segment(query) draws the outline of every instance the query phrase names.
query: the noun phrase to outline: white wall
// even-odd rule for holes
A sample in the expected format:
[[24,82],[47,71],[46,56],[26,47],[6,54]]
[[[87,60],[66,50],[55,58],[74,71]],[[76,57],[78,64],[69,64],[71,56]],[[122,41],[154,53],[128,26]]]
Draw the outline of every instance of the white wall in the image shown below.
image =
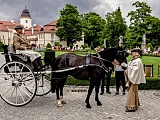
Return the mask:
[[[21,17],[20,20],[20,24],[21,24],[27,29],[31,27],[32,27],[32,19],[30,18],[25,18]],[[26,23],[26,20],[28,20],[28,23]]]

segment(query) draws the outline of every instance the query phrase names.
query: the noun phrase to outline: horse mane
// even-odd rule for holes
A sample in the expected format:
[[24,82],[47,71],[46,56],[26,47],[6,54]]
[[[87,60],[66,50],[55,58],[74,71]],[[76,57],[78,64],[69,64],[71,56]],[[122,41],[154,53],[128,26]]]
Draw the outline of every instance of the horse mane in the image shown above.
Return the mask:
[[113,47],[111,48],[106,48],[102,51],[101,51],[98,53],[102,56],[101,57],[107,60],[112,61],[114,60],[116,55],[118,51],[118,47]]

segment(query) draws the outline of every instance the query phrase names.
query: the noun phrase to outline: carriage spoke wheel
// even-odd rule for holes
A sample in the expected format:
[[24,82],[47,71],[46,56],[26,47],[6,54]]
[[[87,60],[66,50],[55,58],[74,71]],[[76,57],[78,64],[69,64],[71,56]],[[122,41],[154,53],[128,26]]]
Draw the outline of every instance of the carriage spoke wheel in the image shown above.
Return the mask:
[[42,72],[45,70],[46,71],[51,71],[51,67],[49,66],[43,66],[47,68],[43,68],[44,70],[43,69],[41,73],[39,70],[40,74],[37,74],[35,73],[36,78],[37,82],[37,90],[36,95],[38,96],[42,96],[48,94],[51,90],[51,73],[47,74]]
[[36,93],[37,87],[37,83],[33,72],[30,67],[21,62],[17,62],[13,61],[5,64],[0,68],[0,97],[7,103],[13,106],[17,106],[18,107],[23,106],[31,102],[34,97]]

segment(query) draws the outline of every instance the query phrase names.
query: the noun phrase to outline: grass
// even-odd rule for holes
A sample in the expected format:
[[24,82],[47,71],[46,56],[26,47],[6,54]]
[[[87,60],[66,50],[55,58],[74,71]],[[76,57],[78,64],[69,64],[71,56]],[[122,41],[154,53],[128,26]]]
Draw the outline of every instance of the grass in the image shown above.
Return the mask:
[[[154,77],[158,77],[158,64],[160,64],[160,57],[144,56],[142,56],[141,59],[143,64],[149,65],[153,64],[153,71]],[[131,54],[127,59],[127,61],[130,61],[132,58]]]

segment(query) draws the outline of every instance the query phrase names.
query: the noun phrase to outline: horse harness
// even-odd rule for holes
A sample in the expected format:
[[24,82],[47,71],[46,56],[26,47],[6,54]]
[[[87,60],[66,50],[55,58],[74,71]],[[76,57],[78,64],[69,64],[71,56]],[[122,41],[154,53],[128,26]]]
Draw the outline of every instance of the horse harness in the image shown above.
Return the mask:
[[[107,62],[113,63],[111,61],[101,58],[100,54],[98,53],[97,52],[97,56],[91,55],[92,54],[88,52],[86,55],[86,65],[89,65],[91,62],[91,57],[97,58],[99,60],[100,64],[99,66],[101,66],[106,72],[107,70],[108,75],[112,69],[111,67],[107,68],[104,63],[104,61]],[[63,58],[61,59],[59,63],[62,63],[61,64],[59,64],[59,69],[65,69],[69,68],[67,64],[67,54],[64,54]],[[62,67],[62,64],[65,66],[66,67]]]

